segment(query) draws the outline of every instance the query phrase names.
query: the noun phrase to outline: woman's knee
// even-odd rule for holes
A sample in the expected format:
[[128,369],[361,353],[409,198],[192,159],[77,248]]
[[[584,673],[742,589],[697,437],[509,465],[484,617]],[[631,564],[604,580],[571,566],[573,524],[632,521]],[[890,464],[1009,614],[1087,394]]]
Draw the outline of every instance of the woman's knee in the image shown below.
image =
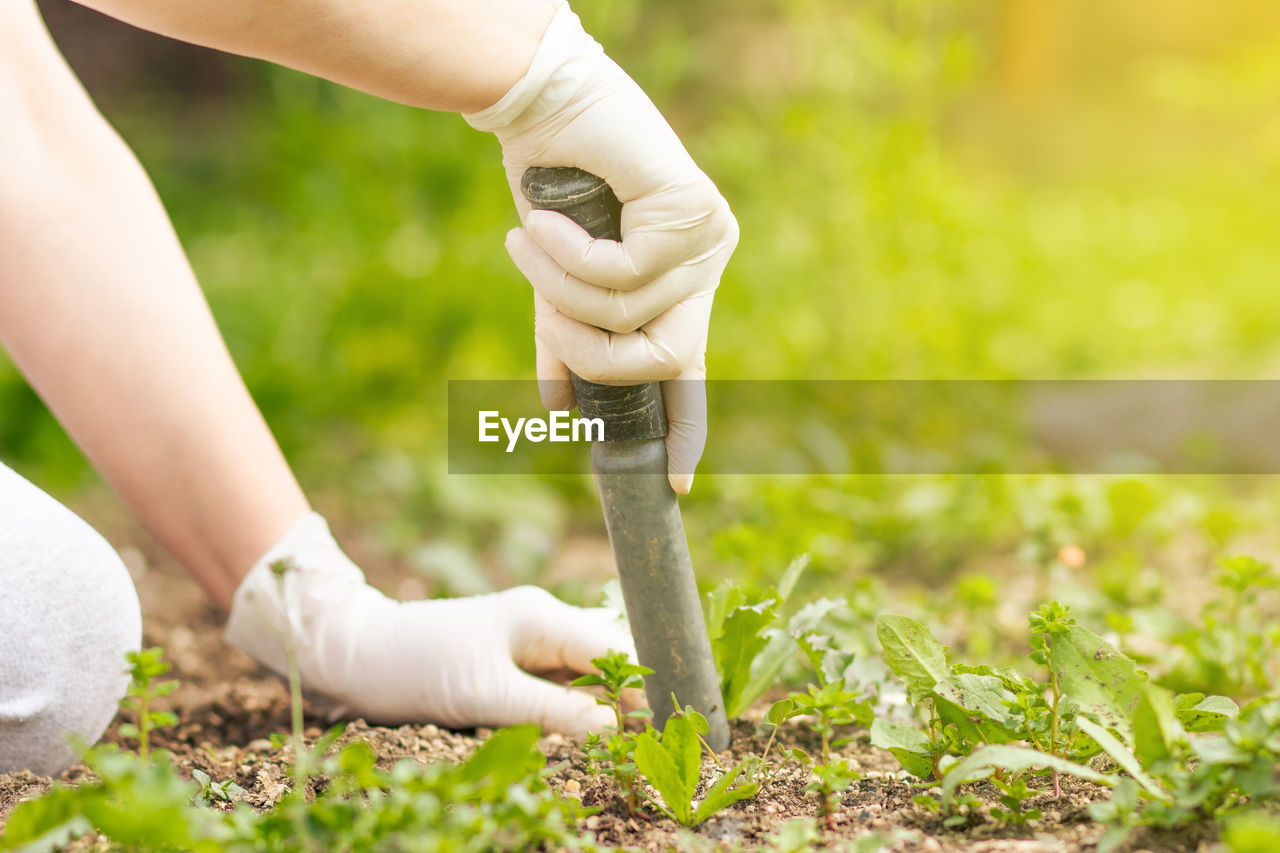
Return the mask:
[[45,774],[57,774],[75,761],[74,740],[90,744],[102,736],[127,688],[124,655],[140,646],[142,623],[135,589],[122,561],[111,546],[81,518],[0,464],[0,614],[0,622],[7,636],[0,648],[0,773],[22,768]]

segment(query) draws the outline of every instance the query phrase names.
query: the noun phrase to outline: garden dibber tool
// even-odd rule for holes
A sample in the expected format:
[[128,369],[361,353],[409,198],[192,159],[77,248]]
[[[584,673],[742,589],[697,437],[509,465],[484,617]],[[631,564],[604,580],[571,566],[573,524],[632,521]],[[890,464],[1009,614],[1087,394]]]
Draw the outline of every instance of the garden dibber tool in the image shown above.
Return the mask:
[[[646,679],[646,694],[659,729],[673,711],[671,697],[703,714],[709,722],[708,745],[718,752],[728,746],[730,737],[719,681],[705,625],[677,498],[668,481],[667,420],[659,382],[622,386],[591,383],[573,374],[571,378],[580,416],[604,421],[604,438],[591,446],[591,462],[640,664],[654,670]],[[574,221],[596,239],[621,240],[621,204],[604,180],[580,169],[531,167],[523,174],[520,190],[534,208],[559,212]]]

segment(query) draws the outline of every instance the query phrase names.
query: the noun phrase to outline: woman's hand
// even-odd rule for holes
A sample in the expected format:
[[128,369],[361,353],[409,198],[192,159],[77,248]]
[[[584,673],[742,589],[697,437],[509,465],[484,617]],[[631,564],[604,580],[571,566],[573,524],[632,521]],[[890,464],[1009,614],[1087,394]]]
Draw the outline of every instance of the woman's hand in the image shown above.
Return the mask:
[[304,691],[334,703],[336,712],[386,724],[432,722],[454,727],[536,723],[550,730],[577,736],[614,725],[613,711],[596,703],[591,695],[538,678],[531,672],[595,672],[590,660],[612,650],[635,651],[625,626],[612,610],[572,608],[541,588],[526,586],[478,597],[396,602],[367,584],[363,574],[337,546],[323,517],[313,513],[304,518],[254,566],[236,593],[226,633],[227,641],[278,673],[287,674],[289,645],[293,645]]
[[[547,408],[563,410],[574,406],[569,371],[593,382],[616,383],[665,380],[664,395],[670,426],[667,439],[671,485],[679,494],[688,492],[706,441],[705,352],[714,292],[739,236],[736,220],[711,180],[698,168],[652,102],[582,29],[576,16],[563,4],[545,33],[527,73],[503,98],[487,109],[464,116],[475,128],[495,132],[502,145],[506,170],[524,227],[511,231],[506,248],[534,288],[538,375]],[[595,240],[562,214],[531,210],[518,188],[522,174],[531,166],[575,166],[604,178],[622,202],[622,242]]]

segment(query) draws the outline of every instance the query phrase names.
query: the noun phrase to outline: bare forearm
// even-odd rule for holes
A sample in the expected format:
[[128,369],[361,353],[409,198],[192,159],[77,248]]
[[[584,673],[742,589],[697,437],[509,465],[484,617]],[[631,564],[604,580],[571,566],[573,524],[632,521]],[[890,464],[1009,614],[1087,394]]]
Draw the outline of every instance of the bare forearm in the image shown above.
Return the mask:
[[[12,121],[0,144],[0,341],[85,452],[153,532],[193,572],[220,605],[227,605],[238,581],[260,555],[309,507],[237,374],[156,195],[135,159],[66,75],[62,77],[49,54],[41,52],[23,66],[31,85],[1,105]],[[38,66],[50,63],[47,76]]]
[[140,27],[194,43],[270,61],[321,76],[376,95],[423,108],[463,112],[481,109],[497,101],[527,68],[554,10],[554,0],[269,0],[79,0],[86,5]]

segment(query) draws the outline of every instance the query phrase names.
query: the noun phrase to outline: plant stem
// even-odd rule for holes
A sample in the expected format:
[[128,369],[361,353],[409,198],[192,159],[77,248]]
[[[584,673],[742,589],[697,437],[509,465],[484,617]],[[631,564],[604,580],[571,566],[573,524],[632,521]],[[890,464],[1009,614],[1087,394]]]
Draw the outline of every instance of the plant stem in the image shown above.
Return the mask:
[[[1058,707],[1061,693],[1056,672],[1052,665],[1052,658],[1048,656],[1052,691],[1051,726],[1050,754],[1058,757],[1059,720]],[[1052,772],[1053,787],[1055,799],[1060,798],[1061,794],[1059,771],[1055,768]],[[1051,653],[1052,643],[1051,637],[1048,644]]]
[[770,736],[762,753],[760,761],[760,777],[764,779],[767,757],[774,742],[780,725],[775,725],[772,730]]
[[144,685],[144,689],[140,692],[138,706],[139,711],[138,718],[138,738],[139,742],[138,753],[140,758],[147,758],[149,751],[149,706],[150,694],[149,685]]

